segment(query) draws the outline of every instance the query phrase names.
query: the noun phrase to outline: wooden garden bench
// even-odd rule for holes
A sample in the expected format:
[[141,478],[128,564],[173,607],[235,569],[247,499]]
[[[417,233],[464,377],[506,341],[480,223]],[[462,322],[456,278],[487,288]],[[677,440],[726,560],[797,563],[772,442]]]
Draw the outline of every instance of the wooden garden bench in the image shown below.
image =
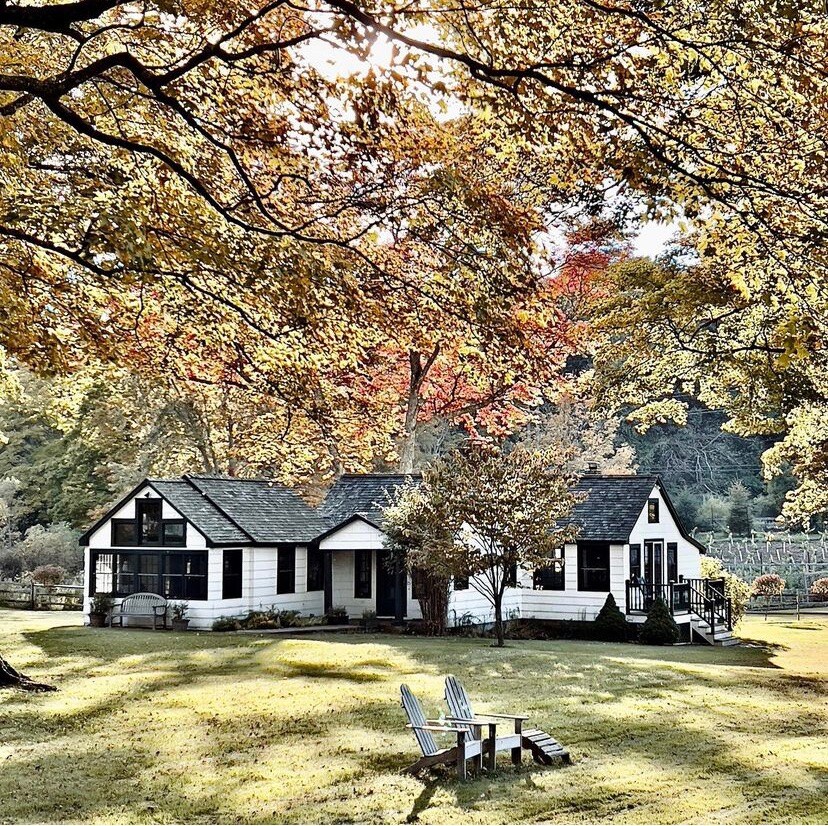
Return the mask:
[[489,759],[489,768],[494,768],[495,751],[511,750],[512,762],[518,766],[521,761],[521,747],[531,751],[534,761],[546,765],[551,764],[554,759],[560,759],[567,764],[571,762],[569,752],[562,747],[559,742],[543,731],[536,729],[524,729],[523,724],[530,717],[519,714],[497,714],[485,713],[479,716],[474,714],[470,699],[463,686],[456,677],[449,675],[446,679],[445,697],[451,715],[447,720],[458,725],[480,726],[490,718],[514,720],[514,734],[498,738],[492,736],[484,743]]
[[159,618],[161,622],[161,628],[166,628],[167,601],[163,596],[152,593],[136,593],[123,598],[119,606],[114,607],[110,614],[110,626],[114,627],[116,618],[122,628],[124,618],[141,617],[151,618],[153,622],[153,629],[157,629]]
[[[482,741],[469,738],[469,729],[465,726],[452,726],[436,721],[426,719],[419,702],[405,683],[401,687],[402,705],[408,720],[407,727],[412,730],[422,751],[422,757],[406,769],[407,773],[415,774],[423,769],[440,764],[455,764],[459,780],[465,780],[467,776],[466,763],[468,759],[482,756]],[[452,733],[456,734],[456,745],[450,748],[440,748],[432,735],[436,732]]]

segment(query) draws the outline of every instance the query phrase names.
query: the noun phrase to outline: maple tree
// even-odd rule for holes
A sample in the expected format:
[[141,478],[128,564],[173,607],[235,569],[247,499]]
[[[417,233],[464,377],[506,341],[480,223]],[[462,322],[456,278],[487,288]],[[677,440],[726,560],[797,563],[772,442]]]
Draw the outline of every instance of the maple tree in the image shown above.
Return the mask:
[[566,522],[579,498],[572,490],[577,477],[565,470],[568,446],[531,451],[521,444],[507,452],[476,439],[431,464],[423,473],[421,484],[400,487],[395,501],[384,510],[384,527],[391,548],[403,554],[408,566],[444,579],[451,576],[470,576],[469,583],[493,608],[495,637],[500,648],[504,645],[503,597],[515,570],[522,567],[531,569],[555,565],[556,552],[577,535],[578,527]]

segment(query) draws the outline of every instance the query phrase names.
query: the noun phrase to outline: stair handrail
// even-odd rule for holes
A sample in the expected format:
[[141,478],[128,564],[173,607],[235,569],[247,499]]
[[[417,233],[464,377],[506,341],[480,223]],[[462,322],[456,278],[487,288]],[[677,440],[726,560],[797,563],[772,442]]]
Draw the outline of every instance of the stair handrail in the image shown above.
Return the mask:
[[689,583],[690,593],[690,610],[709,625],[711,637],[715,638],[715,621],[716,617],[715,602],[713,598],[708,597],[694,586],[691,580],[684,580]]

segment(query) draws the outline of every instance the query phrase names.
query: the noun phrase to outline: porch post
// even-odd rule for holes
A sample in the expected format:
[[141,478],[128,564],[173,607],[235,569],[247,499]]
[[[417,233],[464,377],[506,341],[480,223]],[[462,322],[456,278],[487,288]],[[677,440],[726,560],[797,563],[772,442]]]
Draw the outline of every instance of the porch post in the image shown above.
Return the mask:
[[332,551],[327,549],[323,551],[323,566],[324,610],[326,613],[332,608]]
[[407,576],[404,564],[399,558],[395,558],[395,624],[403,625],[406,612],[406,595]]

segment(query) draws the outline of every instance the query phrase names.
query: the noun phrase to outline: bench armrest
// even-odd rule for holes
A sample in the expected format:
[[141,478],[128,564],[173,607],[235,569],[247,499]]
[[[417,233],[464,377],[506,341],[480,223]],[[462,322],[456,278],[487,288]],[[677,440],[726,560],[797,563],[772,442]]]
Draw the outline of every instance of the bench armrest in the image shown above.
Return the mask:
[[168,607],[165,605],[154,605],[153,608],[154,613],[157,615],[160,613],[166,614]]
[[488,717],[500,719],[519,720],[524,721],[530,719],[529,715],[511,714],[501,714],[489,713],[485,712],[480,715],[482,717]]
[[483,717],[465,718],[449,716],[445,718],[448,721],[454,723],[472,724],[479,725],[497,725],[497,723],[490,721],[484,714]]

